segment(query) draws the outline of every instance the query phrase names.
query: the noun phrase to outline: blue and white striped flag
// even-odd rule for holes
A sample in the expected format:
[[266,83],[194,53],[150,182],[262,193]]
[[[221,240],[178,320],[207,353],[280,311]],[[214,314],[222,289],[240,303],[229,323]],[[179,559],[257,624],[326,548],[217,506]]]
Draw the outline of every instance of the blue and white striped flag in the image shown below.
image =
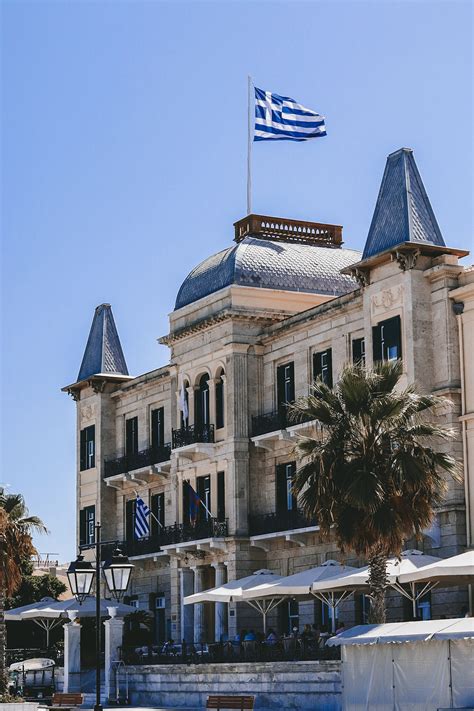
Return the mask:
[[303,141],[326,135],[325,119],[315,111],[308,109],[291,98],[282,96],[255,87],[255,116],[254,141],[271,140],[282,140]]
[[150,535],[150,525],[148,519],[151,512],[145,502],[137,495],[135,503],[135,537],[138,539],[146,537]]

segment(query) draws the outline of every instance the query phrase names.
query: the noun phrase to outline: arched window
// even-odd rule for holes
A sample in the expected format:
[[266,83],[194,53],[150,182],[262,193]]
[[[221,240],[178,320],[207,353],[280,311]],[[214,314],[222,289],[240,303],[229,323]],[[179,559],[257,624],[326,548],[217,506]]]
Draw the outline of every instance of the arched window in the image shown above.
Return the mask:
[[215,398],[216,420],[216,429],[223,428],[225,423],[224,408],[224,377],[223,379],[224,372],[222,368],[218,373],[215,388]]
[[206,426],[210,424],[209,411],[209,375],[205,374],[200,377],[199,386],[195,395],[195,425],[199,428]]

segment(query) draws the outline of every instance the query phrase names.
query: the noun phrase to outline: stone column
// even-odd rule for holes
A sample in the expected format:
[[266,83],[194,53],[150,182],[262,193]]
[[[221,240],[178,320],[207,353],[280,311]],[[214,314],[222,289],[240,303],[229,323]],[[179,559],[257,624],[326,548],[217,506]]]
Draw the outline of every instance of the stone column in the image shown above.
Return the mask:
[[[215,602],[215,641],[219,643],[228,632],[228,607],[227,603],[219,602]],[[218,587],[226,583],[227,574],[226,568],[223,562],[212,563],[215,570],[215,587]]]
[[64,684],[63,689],[64,693],[69,693],[81,691],[80,639],[81,629],[81,625],[74,621],[77,611],[73,611],[73,616],[69,614],[70,622],[64,625]]
[[[204,603],[198,603],[194,605],[194,643],[201,643],[205,637],[204,616]],[[205,566],[193,566],[194,576],[194,593],[201,592],[204,588],[204,578]]]
[[123,629],[124,623],[123,619],[115,617],[116,613],[116,608],[109,607],[108,610],[111,615],[111,619],[104,621],[105,631],[105,696],[106,700],[112,699],[112,694],[117,693],[115,682],[115,669],[112,663],[120,660],[120,653],[123,642]]
[[180,582],[180,593],[181,615],[181,638],[179,641],[185,640],[188,644],[194,640],[194,605],[183,605],[183,598],[194,593],[194,580],[193,571],[188,568],[179,568]]

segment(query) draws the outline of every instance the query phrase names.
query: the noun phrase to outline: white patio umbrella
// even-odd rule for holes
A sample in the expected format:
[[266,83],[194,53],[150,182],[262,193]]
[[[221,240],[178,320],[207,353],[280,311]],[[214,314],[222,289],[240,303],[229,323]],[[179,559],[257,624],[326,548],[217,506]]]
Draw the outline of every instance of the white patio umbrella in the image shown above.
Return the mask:
[[[77,617],[95,617],[96,598],[89,595],[81,605],[73,598],[62,601],[54,601],[45,606],[40,607],[26,611],[21,614],[21,619],[54,619],[72,617],[75,612]],[[122,617],[132,612],[136,612],[136,608],[113,600],[101,599],[101,617],[112,616]],[[115,613],[109,614],[109,608],[115,608]]]
[[[187,596],[183,600],[184,605],[208,602],[221,602],[226,603],[238,601],[242,601],[245,593],[256,586],[269,585],[281,579],[281,576],[277,575],[266,569],[261,569],[249,576],[229,582],[214,588]],[[263,622],[264,632],[266,632],[266,617],[271,608],[267,609],[266,605],[259,606],[252,604],[250,605],[260,611],[263,617]]]
[[[264,631],[266,631],[266,615],[285,599],[296,597],[310,599],[313,594],[312,587],[316,581],[327,581],[343,572],[348,573],[357,569],[341,565],[338,561],[330,560],[319,566],[305,570],[287,577],[283,577],[272,583],[264,583],[245,591],[242,596],[242,600],[261,612],[264,616]],[[333,628],[335,625],[335,617],[333,614],[332,619]]]
[[[24,620],[23,614],[33,610],[37,611],[48,607],[56,602],[52,597],[43,597],[41,601],[22,606],[5,611],[5,620],[15,622]],[[33,618],[33,622],[46,631],[46,647],[49,648],[50,635],[50,631],[61,624],[63,620],[55,619]]]
[[[409,592],[400,585],[400,576],[404,573],[412,572],[429,564],[439,562],[441,558],[425,555],[420,551],[412,549],[403,551],[400,558],[394,557],[388,559],[386,569],[389,585],[412,602],[414,616],[416,612],[416,601],[428,591],[424,588],[417,592],[415,585],[411,586]],[[369,590],[368,578],[369,574],[369,566],[364,567],[328,580],[329,586],[323,582],[317,582],[313,584],[312,591],[314,595],[333,608],[352,593],[358,591],[363,592]]]
[[[423,567],[410,571],[403,571],[399,576],[398,583],[413,586],[424,583],[423,592],[427,592],[437,586],[441,587],[458,586],[464,584],[474,584],[474,550],[470,550],[461,554],[444,559],[438,559]],[[472,608],[469,613],[472,614]]]

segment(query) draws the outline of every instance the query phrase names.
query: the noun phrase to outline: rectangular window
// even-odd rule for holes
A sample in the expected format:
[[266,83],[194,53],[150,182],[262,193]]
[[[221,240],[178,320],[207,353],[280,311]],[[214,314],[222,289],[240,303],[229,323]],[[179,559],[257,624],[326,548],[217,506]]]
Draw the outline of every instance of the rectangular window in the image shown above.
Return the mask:
[[374,362],[394,360],[402,358],[401,325],[401,321],[400,315],[381,322],[372,328],[373,339],[373,356]]
[[80,471],[95,467],[95,425],[92,425],[80,431]]
[[190,512],[189,510],[190,506],[189,485],[187,481],[183,479],[182,488],[182,492],[183,514],[183,522],[186,526],[190,523]]
[[150,516],[151,524],[151,535],[157,537],[161,534],[165,525],[165,497],[163,492],[151,495],[151,511],[152,515]]
[[138,453],[138,417],[134,417],[126,420],[126,444],[125,451],[126,455],[130,455]]
[[158,449],[164,445],[164,408],[160,407],[151,411],[151,447],[154,449]]
[[352,340],[352,361],[354,365],[365,366],[366,362],[365,355],[365,338],[358,338]]
[[197,493],[202,502],[204,503],[206,508],[200,503],[198,509],[198,520],[208,520],[210,516],[209,513],[211,510],[211,487],[210,474],[205,476],[197,477],[196,481],[197,489]]
[[294,373],[294,363],[293,362],[277,367],[277,408],[280,418],[280,422],[281,428],[285,428],[287,424],[287,404],[293,402],[295,398]]
[[325,384],[329,387],[333,387],[332,358],[332,349],[329,348],[321,352],[313,353],[313,376],[314,380],[320,379]]
[[292,462],[286,464],[278,465],[276,469],[276,513],[282,515],[297,509],[297,500],[292,490],[293,479],[296,471],[296,462]]
[[80,510],[80,545],[90,545],[95,543],[95,505],[92,505]]
[[217,515],[218,521],[225,521],[225,472],[221,471],[217,473]]
[[216,429],[220,429],[224,427],[224,383],[221,376],[215,384],[215,394],[216,416]]

